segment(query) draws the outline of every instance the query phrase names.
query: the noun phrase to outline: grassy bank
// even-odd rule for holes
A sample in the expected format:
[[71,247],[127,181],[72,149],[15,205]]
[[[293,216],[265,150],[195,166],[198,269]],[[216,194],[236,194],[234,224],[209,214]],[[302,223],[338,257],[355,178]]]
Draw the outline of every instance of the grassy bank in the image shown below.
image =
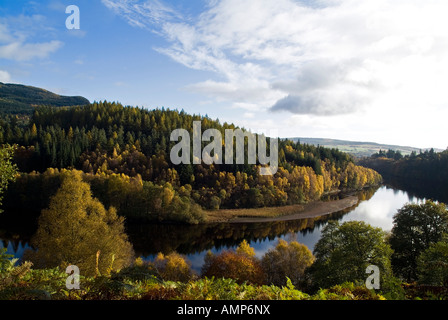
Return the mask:
[[328,201],[316,201],[306,204],[300,204],[276,207],[251,208],[247,209],[230,209],[210,210],[206,212],[206,221],[209,223],[224,222],[238,223],[249,222],[259,222],[282,221],[299,219],[304,218],[312,218],[329,214],[344,210],[357,204],[359,200],[357,196],[350,196],[343,199]]

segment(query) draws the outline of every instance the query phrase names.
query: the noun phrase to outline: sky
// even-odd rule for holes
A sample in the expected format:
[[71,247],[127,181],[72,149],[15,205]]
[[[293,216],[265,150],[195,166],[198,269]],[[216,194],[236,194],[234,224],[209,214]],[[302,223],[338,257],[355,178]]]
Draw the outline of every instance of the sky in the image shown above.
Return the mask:
[[[199,0],[178,1],[158,0],[0,0],[0,82],[25,84],[43,88],[64,95],[82,95],[92,102],[106,100],[151,109],[164,107],[204,115],[257,132],[277,132],[280,137],[308,137],[366,141],[423,148],[447,148],[448,114],[448,1],[428,0]],[[65,11],[70,4],[79,7],[79,29],[68,29],[65,22],[72,14]]]

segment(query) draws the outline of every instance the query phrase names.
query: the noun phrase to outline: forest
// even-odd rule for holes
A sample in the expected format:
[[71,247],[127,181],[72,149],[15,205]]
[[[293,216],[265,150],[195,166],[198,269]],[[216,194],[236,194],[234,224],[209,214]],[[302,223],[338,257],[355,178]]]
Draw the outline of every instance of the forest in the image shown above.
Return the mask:
[[[73,173],[63,184],[51,201],[49,208],[43,211],[39,219],[39,227],[33,241],[41,249],[36,251],[26,251],[24,261],[20,264],[3,250],[0,251],[0,300],[241,300],[445,300],[448,296],[447,286],[448,274],[446,266],[448,259],[448,212],[445,204],[435,203],[429,200],[421,204],[408,204],[399,209],[394,218],[394,226],[390,234],[377,227],[373,227],[363,221],[347,221],[343,223],[333,220],[324,227],[320,238],[312,253],[305,245],[298,242],[279,239],[278,243],[260,257],[255,254],[255,250],[244,239],[235,249],[225,250],[218,254],[208,252],[199,273],[192,270],[188,258],[174,251],[166,254],[159,253],[153,261],[144,261],[141,257],[135,258],[132,248],[123,229],[123,221],[113,209],[106,210],[99,201],[91,196],[88,183],[82,181],[79,173]],[[63,270],[72,262],[83,272],[77,279],[67,275]],[[376,270],[373,280],[368,274],[373,265]]]
[[442,186],[447,186],[448,176],[448,150],[440,152],[435,152],[433,148],[422,152],[413,152],[409,155],[404,156],[398,151],[393,150],[381,151],[375,154],[370,157],[361,159],[358,164],[374,169],[386,178],[400,178],[404,180],[423,183],[435,183]]
[[[223,208],[253,208],[312,202],[335,191],[360,189],[381,183],[383,177],[375,171],[355,164],[351,156],[338,150],[303,144],[285,139],[279,141],[279,167],[275,175],[260,175],[257,164],[172,165],[167,157],[174,142],[169,139],[170,132],[177,128],[191,129],[192,121],[201,120],[203,130],[214,128],[222,132],[236,127],[205,116],[189,115],[182,111],[164,109],[148,110],[107,102],[99,102],[83,106],[36,108],[32,116],[4,115],[1,121],[0,139],[0,158],[2,217],[38,224],[30,243],[35,250],[26,250],[20,264],[3,249],[0,253],[0,300],[44,299],[65,300],[159,300],[182,299],[269,300],[369,300],[446,299],[448,228],[448,212],[445,204],[428,200],[420,204],[406,204],[395,214],[393,228],[390,233],[361,221],[328,221],[313,251],[297,241],[280,240],[260,258],[245,240],[234,250],[225,250],[218,254],[208,252],[199,273],[192,270],[186,257],[176,252],[159,253],[152,262],[137,256],[126,232],[125,221],[173,222],[195,224],[206,222],[205,211]],[[75,264],[82,272],[79,289],[71,290],[65,267]],[[377,267],[378,277],[372,281],[379,287],[370,288],[366,271],[373,266]],[[391,152],[389,161],[403,161]]]
[[48,206],[50,198],[60,186],[65,174],[73,170],[81,171],[83,180],[89,182],[93,193],[106,207],[113,206],[121,216],[141,221],[170,221],[197,223],[205,221],[203,210],[216,210],[222,208],[253,208],[305,203],[320,199],[322,195],[339,190],[355,190],[380,183],[382,178],[376,171],[355,164],[351,156],[337,150],[280,139],[278,150],[279,168],[275,175],[264,176],[259,173],[259,165],[245,163],[241,164],[185,164],[174,165],[169,161],[170,150],[175,144],[170,138],[170,134],[174,129],[183,128],[191,133],[193,121],[201,121],[201,130],[216,129],[224,135],[225,129],[238,129],[235,125],[213,120],[206,116],[186,114],[183,110],[158,109],[150,110],[103,101],[82,106],[56,107],[43,106],[35,108],[33,114],[28,117],[18,117],[12,114],[3,116],[0,122],[0,144],[15,146],[14,159],[20,173],[5,194],[3,206],[9,212],[33,212],[37,215]]

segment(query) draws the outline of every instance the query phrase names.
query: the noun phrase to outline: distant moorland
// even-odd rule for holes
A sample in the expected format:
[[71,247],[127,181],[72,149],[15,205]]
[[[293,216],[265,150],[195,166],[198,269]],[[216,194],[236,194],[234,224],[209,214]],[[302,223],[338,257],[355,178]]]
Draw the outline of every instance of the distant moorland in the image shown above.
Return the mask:
[[[330,148],[335,148],[343,152],[346,152],[356,157],[368,157],[374,154],[379,152],[381,150],[385,151],[390,150],[400,151],[402,155],[410,155],[413,151],[417,152],[429,150],[431,148],[423,148],[423,149],[407,146],[392,145],[376,143],[377,142],[367,142],[353,141],[332,139],[322,138],[312,138],[296,137],[289,140],[295,141],[299,141],[302,143],[308,144]],[[438,149],[433,150],[438,152],[444,150]]]

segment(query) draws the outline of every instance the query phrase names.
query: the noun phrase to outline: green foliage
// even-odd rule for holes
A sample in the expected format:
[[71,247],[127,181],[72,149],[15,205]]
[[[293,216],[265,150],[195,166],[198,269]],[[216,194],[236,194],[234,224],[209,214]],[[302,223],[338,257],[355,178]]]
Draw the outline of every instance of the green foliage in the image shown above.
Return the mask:
[[127,268],[110,276],[92,277],[82,277],[80,289],[76,290],[66,290],[65,285],[65,279],[67,275],[57,268],[53,269],[37,270],[27,268],[23,271],[19,282],[10,282],[6,285],[0,287],[0,299],[16,300],[27,299],[40,300],[44,299],[63,300],[193,300],[338,300],[384,300],[383,296],[365,288],[356,286],[351,283],[346,283],[327,289],[322,289],[313,296],[296,289],[289,279],[286,286],[262,285],[255,285],[247,283],[239,283],[233,279],[227,278],[202,278],[185,282],[161,281],[153,277],[140,278],[136,281],[132,273]]
[[[3,195],[9,183],[15,179],[17,172],[17,166],[11,162],[14,154],[15,147],[7,145],[0,146],[0,206],[2,203]],[[2,211],[0,208],[0,214]]]
[[7,272],[13,267],[17,260],[18,259],[13,259],[15,255],[7,254],[7,249],[5,248],[1,248],[0,251],[0,273]]
[[378,228],[373,227],[363,222],[357,221],[352,221],[346,222],[340,225],[337,221],[330,221],[323,230],[321,237],[315,246],[314,253],[316,257],[316,261],[310,269],[314,286],[325,288],[346,282],[353,282],[357,284],[364,284],[367,277],[366,268],[370,265],[375,265],[380,269],[381,283],[392,276],[390,258],[392,251],[385,239],[385,232]]
[[[207,117],[166,109],[149,110],[123,106],[116,103],[98,102],[81,107],[62,108],[38,107],[29,122],[19,122],[14,118],[4,118],[0,127],[0,143],[5,142],[19,144],[14,157],[21,172],[43,172],[50,168],[59,169],[74,168],[92,175],[123,175],[179,192],[182,187],[190,186],[191,190],[184,197],[172,199],[173,207],[155,219],[168,220],[172,218],[194,223],[201,222],[201,214],[195,203],[206,209],[259,207],[301,203],[319,199],[324,193],[338,189],[358,189],[381,182],[381,177],[372,170],[356,166],[350,156],[337,150],[297,143],[287,140],[279,140],[279,160],[281,165],[275,176],[260,176],[259,166],[250,164],[174,165],[169,161],[170,150],[174,143],[169,140],[173,129],[184,128],[191,133],[193,121],[201,121],[202,130],[213,128],[224,134],[226,129],[236,129],[235,125],[223,124]],[[133,203],[124,208],[116,206],[118,211],[126,216],[135,215],[140,208],[132,207]],[[21,201],[7,201],[8,209],[17,209]],[[114,195],[121,199],[127,196],[126,192],[119,194],[118,188]],[[139,204],[146,205],[145,201],[157,201],[144,199]]]
[[287,287],[266,286],[268,285],[257,286],[246,283],[240,283],[234,279],[224,278],[209,278],[205,277],[193,282],[188,283],[179,287],[179,292],[178,299],[187,300],[303,300],[308,298],[308,295],[296,289],[291,285]]
[[417,270],[418,282],[419,284],[437,286],[448,286],[448,240],[445,236],[442,241],[430,244],[428,248],[423,251],[418,258],[417,263]]
[[[66,274],[58,267],[50,269],[34,269],[29,261],[16,266],[16,261],[6,254],[5,250],[0,251],[0,299],[104,300],[179,300],[354,300],[402,300],[406,299],[445,300],[448,296],[446,288],[438,282],[447,272],[438,268],[445,268],[446,242],[442,241],[432,245],[421,256],[421,271],[428,265],[428,272],[420,274],[422,283],[407,284],[387,274],[387,258],[376,251],[381,245],[376,241],[366,244],[364,234],[380,238],[384,236],[378,230],[362,223],[347,222],[341,225],[335,223],[323,232],[325,241],[317,251],[317,264],[322,256],[327,256],[326,267],[340,272],[340,261],[334,251],[339,249],[346,254],[348,262],[343,265],[349,269],[344,276],[353,272],[352,281],[340,279],[336,284],[324,286],[311,293],[298,290],[293,280],[287,275],[282,285],[276,285],[267,277],[259,278],[254,268],[255,252],[246,241],[242,242],[235,251],[225,251],[217,256],[210,254],[205,258],[204,269],[211,274],[203,274],[201,278],[193,277],[189,265],[185,258],[175,252],[165,255],[160,253],[153,262],[144,262],[140,257],[130,266],[101,275],[82,275],[80,289],[68,290],[65,286]],[[362,256],[370,245],[373,249],[369,254],[368,263],[378,263],[382,274],[386,271],[386,277],[381,277],[381,291],[370,290],[364,285],[365,273],[357,279],[356,268],[364,258],[356,262],[356,256]],[[283,241],[278,244],[276,248],[265,254],[262,260],[273,258],[273,251],[288,257],[276,256],[279,260],[279,267],[289,261],[293,270],[298,256],[304,256],[303,248],[296,242],[287,243]],[[310,268],[313,281],[318,280],[322,273],[314,263]],[[431,285],[424,284],[430,272],[434,272]],[[302,273],[300,261],[291,274]],[[333,247],[333,251],[323,255],[323,247]],[[263,280],[258,282],[249,277]],[[225,273],[219,274],[219,269]]]
[[435,183],[445,185],[448,180],[448,150],[440,152],[435,152],[433,148],[420,153],[412,152],[410,155],[402,156],[398,153],[391,150],[378,154],[372,156],[372,157],[363,159],[360,164],[376,170],[386,177],[396,177],[412,181]]
[[448,232],[448,212],[445,204],[441,203],[436,203],[427,199],[424,203],[418,204],[408,204],[399,210],[394,217],[394,224],[389,242],[394,252],[392,256],[392,262],[395,274],[408,281],[417,280],[417,261],[421,253],[429,248],[431,244],[441,241],[443,234]]
[[345,282],[341,284],[333,286],[327,289],[320,289],[316,294],[311,297],[312,300],[386,300],[383,295],[378,294],[373,290],[369,290],[364,286],[358,286],[351,282]]
[[[117,214],[133,221],[173,221],[194,224],[205,221],[205,214],[201,207],[192,200],[189,195],[188,186],[175,189],[169,182],[161,185],[148,181],[142,181],[140,177],[130,177],[123,174],[91,174],[81,173],[82,180],[90,185],[94,197],[99,199],[106,207],[113,207],[117,209]],[[39,216],[40,210],[49,206],[50,199],[56,192],[61,185],[64,176],[77,171],[64,169],[60,170],[49,168],[43,174],[33,173],[23,173],[18,176],[15,183],[10,186],[5,203],[5,207],[18,210],[19,214],[15,214],[15,218],[33,219]],[[20,217],[20,213],[26,215]],[[36,190],[41,190],[37,194]]]

